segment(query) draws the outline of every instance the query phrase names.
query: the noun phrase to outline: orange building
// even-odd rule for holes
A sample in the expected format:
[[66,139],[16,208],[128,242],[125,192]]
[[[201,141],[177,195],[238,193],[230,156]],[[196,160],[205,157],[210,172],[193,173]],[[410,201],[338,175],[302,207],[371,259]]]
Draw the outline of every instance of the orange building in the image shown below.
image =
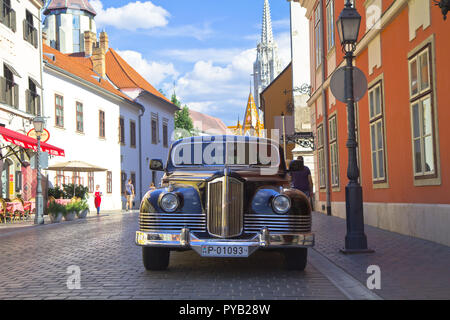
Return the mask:
[[[444,21],[441,11],[428,0],[368,0],[353,2],[362,17],[355,57],[355,65],[363,71],[368,81],[368,93],[356,104],[356,118],[360,180],[363,190],[365,223],[385,229],[450,245],[450,145],[450,127],[446,123],[450,117],[450,78],[448,74],[450,70],[450,20]],[[347,134],[347,117],[346,106],[334,98],[330,88],[330,81],[333,71],[344,64],[343,55],[336,30],[336,21],[344,5],[344,0],[294,0],[306,9],[306,16],[309,20],[312,95],[308,102],[316,144],[315,159],[318,170],[316,185],[320,186],[316,207],[321,210],[345,218],[345,187],[348,181],[346,174],[348,155],[346,146]]]

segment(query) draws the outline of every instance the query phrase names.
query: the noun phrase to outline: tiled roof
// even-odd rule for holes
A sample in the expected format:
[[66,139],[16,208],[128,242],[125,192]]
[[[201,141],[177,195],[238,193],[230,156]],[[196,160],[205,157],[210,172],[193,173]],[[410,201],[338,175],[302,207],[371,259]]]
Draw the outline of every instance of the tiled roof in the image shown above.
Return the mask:
[[[44,44],[43,49],[44,54],[43,57],[46,62],[57,67],[66,71],[88,82],[101,88],[106,90],[111,93],[126,99],[130,101],[134,101],[130,97],[126,95],[116,88],[107,80],[102,79],[99,83],[98,79],[98,75],[92,70],[92,64],[88,58],[84,58],[79,56],[73,56],[65,54]],[[48,55],[52,55],[56,58],[54,60]]]
[[190,116],[193,121],[195,126],[201,123],[201,127],[199,128],[202,132],[216,134],[226,134],[227,128],[226,126],[221,119],[213,117],[209,115],[202,113],[189,109]]
[[70,9],[81,10],[86,11],[94,15],[96,15],[96,13],[94,9],[91,5],[88,0],[50,0],[50,1],[46,8],[44,12],[44,14],[48,14],[50,10],[66,9]]
[[114,49],[110,48],[106,54],[106,73],[108,77],[117,87],[121,89],[136,88],[140,88],[156,96],[165,100],[170,103],[172,102],[150,84],[121,57]]

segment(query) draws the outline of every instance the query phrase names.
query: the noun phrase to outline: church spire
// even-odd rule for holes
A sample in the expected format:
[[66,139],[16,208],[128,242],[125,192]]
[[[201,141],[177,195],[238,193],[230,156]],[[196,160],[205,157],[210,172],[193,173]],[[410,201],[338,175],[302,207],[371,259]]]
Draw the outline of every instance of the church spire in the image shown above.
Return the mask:
[[272,43],[273,41],[273,35],[271,18],[270,7],[268,0],[264,1],[263,17],[262,24],[262,28],[261,43],[264,44]]

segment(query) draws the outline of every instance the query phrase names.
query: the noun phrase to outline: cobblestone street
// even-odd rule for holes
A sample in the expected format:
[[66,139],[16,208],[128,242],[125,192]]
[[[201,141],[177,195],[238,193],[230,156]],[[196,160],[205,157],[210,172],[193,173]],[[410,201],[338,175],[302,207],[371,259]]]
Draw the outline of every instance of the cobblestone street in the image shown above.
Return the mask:
[[[284,269],[281,255],[275,252],[258,251],[248,259],[207,259],[199,257],[196,252],[172,252],[169,270],[161,272],[149,272],[144,269],[141,259],[141,249],[134,244],[134,234],[137,229],[137,213],[124,213],[98,217],[90,217],[86,220],[37,227],[15,228],[0,231],[0,263],[2,272],[0,276],[0,299],[251,299],[343,299],[347,297],[310,263],[304,272],[288,271]],[[69,290],[66,283],[69,276],[66,269],[73,264],[81,268],[81,289]]]

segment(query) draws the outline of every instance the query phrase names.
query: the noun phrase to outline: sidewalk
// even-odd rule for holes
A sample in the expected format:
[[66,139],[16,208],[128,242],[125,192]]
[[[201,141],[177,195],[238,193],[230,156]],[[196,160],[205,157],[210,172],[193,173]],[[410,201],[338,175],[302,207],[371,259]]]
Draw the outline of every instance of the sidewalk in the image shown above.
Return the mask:
[[59,223],[51,223],[50,219],[48,215],[44,215],[44,225],[34,225],[34,215],[32,215],[31,219],[26,221],[22,221],[11,223],[0,223],[0,236],[7,234],[14,233],[25,229],[30,228],[38,227],[46,225],[56,225],[70,223],[76,221],[82,221],[88,219],[107,217],[108,216],[118,214],[127,214],[133,212],[137,212],[140,210],[135,210],[127,211],[124,210],[120,211],[101,211],[99,216],[97,216],[96,211],[90,211],[86,218],[87,219],[80,219],[76,218],[75,220],[71,221],[64,221],[64,220]]
[[375,227],[365,225],[365,232],[367,236],[369,248],[374,249],[376,253],[368,254],[344,255],[338,251],[343,247],[346,233],[346,220],[336,217],[314,212],[313,217],[313,230],[316,234],[316,243],[314,249],[365,285],[370,274],[365,273],[369,265],[378,265],[381,270],[381,289],[372,291],[384,299],[450,299],[450,247],[432,242],[383,230]]

